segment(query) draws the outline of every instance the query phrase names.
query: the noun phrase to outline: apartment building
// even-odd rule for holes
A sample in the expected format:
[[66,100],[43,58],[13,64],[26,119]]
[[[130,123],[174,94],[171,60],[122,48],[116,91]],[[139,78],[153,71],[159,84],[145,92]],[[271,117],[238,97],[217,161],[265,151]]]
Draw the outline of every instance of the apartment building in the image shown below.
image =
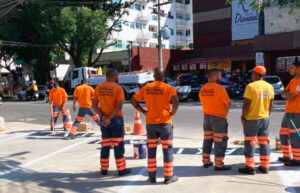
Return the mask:
[[[157,48],[158,42],[158,17],[156,3],[157,5],[157,0],[137,0],[130,8],[128,16],[123,17],[121,21],[118,22],[117,27],[122,30],[118,32],[113,32],[111,39],[117,41],[117,44],[105,50],[107,52],[126,50],[128,45],[143,47]],[[169,4],[161,6],[162,13],[161,20],[161,29],[168,28],[170,31],[170,39],[162,39],[163,48],[168,49],[179,49],[187,47],[193,47],[193,32],[192,9],[192,0],[169,0]],[[160,0],[161,3],[167,0]]]

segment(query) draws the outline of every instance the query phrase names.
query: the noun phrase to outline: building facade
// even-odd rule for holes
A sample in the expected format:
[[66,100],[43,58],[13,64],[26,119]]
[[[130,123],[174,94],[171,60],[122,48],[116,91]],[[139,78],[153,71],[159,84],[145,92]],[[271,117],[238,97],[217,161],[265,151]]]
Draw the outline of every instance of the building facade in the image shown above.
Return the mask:
[[[255,33],[253,33],[239,37],[235,37],[234,32],[240,31],[242,27],[254,24],[257,20],[256,13],[255,15],[246,2],[243,6],[238,6],[238,0],[233,0],[232,6],[226,5],[224,0],[216,0],[212,1],[202,0],[193,0],[193,19],[194,41],[194,50],[188,52],[186,60],[179,62],[174,67],[174,71],[185,72],[191,72],[203,75],[207,69],[216,68],[224,69],[227,73],[234,73],[241,75],[253,68],[255,64],[254,39]],[[239,22],[249,21],[251,17],[251,22],[241,23]],[[247,33],[247,29],[242,29]]]
[[[288,6],[284,8],[279,8],[279,6],[273,6],[265,9],[265,35],[257,36],[255,39],[255,43],[254,50],[257,52],[262,52],[264,55],[264,64],[267,68],[270,73],[280,76],[286,86],[291,77],[289,75],[289,65],[294,62],[297,55],[300,60],[300,8],[292,8]],[[290,5],[293,6],[293,4]]]
[[[121,30],[118,32],[113,32],[111,39],[117,42],[117,44],[105,50],[107,52],[126,50],[129,44],[131,46],[156,48],[158,44],[158,17],[156,3],[157,5],[157,0],[138,0],[129,8],[129,15],[122,18],[122,21],[118,21],[117,27]],[[168,4],[161,6],[163,16],[161,16],[161,28],[168,28],[170,31],[170,37],[167,41],[165,38],[162,42],[163,49],[179,49],[193,46],[193,35],[192,0],[170,0]],[[164,0],[159,0],[162,4]]]

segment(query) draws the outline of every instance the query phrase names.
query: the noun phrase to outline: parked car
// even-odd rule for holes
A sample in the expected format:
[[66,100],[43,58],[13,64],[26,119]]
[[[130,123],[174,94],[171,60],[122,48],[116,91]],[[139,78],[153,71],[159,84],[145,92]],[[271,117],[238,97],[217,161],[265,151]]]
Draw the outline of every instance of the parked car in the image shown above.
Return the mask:
[[273,76],[266,76],[265,75],[264,80],[272,85],[274,89],[274,94],[276,98],[281,98],[281,95],[284,91],[284,86],[279,76],[271,75]]
[[47,90],[46,86],[42,85],[38,85],[38,91],[39,99],[44,99],[46,95],[46,88]]
[[197,75],[191,74],[180,74],[176,77],[176,81],[175,81],[178,86],[193,85],[197,84],[201,81],[200,80]]
[[184,101],[188,99],[191,95],[191,86],[189,85],[177,85],[175,81],[172,79],[167,77],[165,80],[166,83],[172,86],[173,86],[177,93],[178,97],[180,101]]

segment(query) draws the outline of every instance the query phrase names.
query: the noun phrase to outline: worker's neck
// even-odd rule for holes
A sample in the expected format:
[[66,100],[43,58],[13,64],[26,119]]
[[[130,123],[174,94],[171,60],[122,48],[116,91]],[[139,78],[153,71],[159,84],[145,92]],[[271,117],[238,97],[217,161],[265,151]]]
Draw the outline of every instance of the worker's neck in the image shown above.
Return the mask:
[[300,78],[300,74],[296,74],[295,78],[298,79]]

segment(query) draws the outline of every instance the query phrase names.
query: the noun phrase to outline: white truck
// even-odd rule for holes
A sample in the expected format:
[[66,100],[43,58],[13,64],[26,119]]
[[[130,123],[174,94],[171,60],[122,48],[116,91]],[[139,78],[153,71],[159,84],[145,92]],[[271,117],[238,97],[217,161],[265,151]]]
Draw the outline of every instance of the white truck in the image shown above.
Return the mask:
[[[119,76],[119,84],[123,87],[126,99],[130,99],[140,88],[142,86],[154,81],[154,73],[149,71],[138,71],[140,72],[124,73],[120,73]],[[105,75],[98,75],[98,70],[94,68],[90,67],[79,67],[81,68],[76,68],[72,69],[69,73],[69,77],[68,79],[70,80],[69,85],[70,83],[71,93],[75,88],[75,87],[81,84],[82,80],[86,79],[89,86],[95,87],[99,84],[100,84],[106,81],[106,79]],[[191,91],[191,87],[189,86],[176,86],[171,83],[169,84],[173,86],[178,94],[180,100],[186,100],[190,95]],[[166,83],[169,83],[167,80]]]

